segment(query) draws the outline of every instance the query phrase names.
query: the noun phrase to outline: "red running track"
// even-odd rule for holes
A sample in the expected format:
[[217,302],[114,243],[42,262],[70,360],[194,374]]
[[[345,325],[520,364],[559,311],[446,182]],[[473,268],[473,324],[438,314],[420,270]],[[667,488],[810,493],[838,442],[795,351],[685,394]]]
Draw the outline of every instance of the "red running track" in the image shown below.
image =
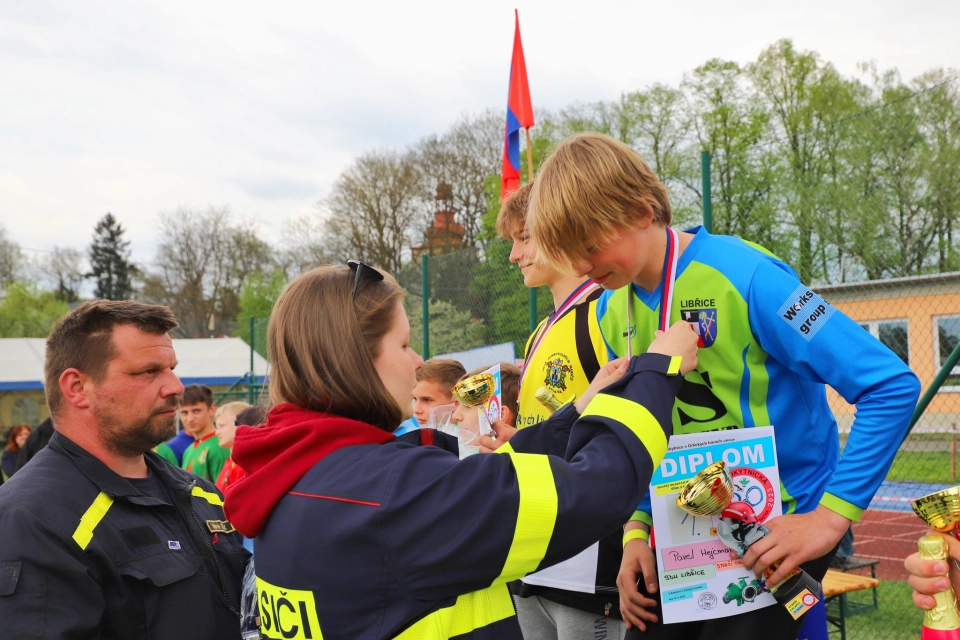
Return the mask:
[[[853,525],[855,557],[881,560],[876,572],[878,579],[889,580],[905,580],[908,576],[902,564],[906,557],[916,551],[918,539],[929,532],[929,528],[922,523],[913,512],[867,509],[859,522]],[[864,573],[869,570],[860,570],[855,573]]]

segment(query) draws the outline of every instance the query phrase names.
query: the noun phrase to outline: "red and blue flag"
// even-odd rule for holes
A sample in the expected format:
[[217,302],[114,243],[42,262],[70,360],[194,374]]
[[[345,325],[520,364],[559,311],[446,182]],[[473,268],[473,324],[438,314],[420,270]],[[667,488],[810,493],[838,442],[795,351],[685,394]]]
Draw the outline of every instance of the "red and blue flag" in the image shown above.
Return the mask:
[[519,189],[520,183],[520,129],[534,127],[534,118],[521,39],[518,14],[515,9],[515,30],[506,116],[504,151],[502,167],[502,198]]

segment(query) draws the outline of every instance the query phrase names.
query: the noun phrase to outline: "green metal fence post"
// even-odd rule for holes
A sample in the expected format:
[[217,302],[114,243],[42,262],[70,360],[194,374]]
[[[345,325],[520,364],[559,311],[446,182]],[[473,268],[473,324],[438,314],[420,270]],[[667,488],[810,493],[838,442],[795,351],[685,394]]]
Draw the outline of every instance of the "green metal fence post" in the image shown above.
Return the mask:
[[529,331],[531,335],[536,329],[538,323],[537,302],[537,293],[536,288],[531,287],[529,290],[529,294],[528,298],[529,302]]
[[248,403],[252,405],[254,404],[254,386],[256,383],[256,379],[254,367],[255,361],[254,355],[255,335],[255,320],[253,316],[250,316],[249,325],[250,353],[250,368],[248,390]]
[[422,306],[423,360],[430,359],[429,338],[429,296],[430,292],[429,285],[429,266],[428,268],[429,257],[425,252],[421,257],[421,272]]
[[935,378],[925,393],[919,401],[911,420],[907,434],[903,439],[906,440],[913,428],[933,398],[942,386],[960,359],[960,344],[959,342],[950,355],[946,360]]
[[712,233],[712,208],[711,185],[711,155],[709,151],[704,151],[701,156],[702,172],[702,183],[703,225],[707,232]]

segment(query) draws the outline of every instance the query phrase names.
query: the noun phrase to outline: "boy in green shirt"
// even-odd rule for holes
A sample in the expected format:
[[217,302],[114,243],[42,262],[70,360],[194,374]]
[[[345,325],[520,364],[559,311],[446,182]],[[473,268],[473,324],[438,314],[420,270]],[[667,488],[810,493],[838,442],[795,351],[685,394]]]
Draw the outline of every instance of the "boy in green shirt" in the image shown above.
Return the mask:
[[230,450],[220,446],[215,430],[214,417],[216,410],[212,392],[208,387],[201,385],[188,385],[184,391],[179,410],[179,415],[185,431],[194,437],[194,443],[185,450],[183,455],[182,468],[211,482],[215,482],[220,472],[230,455]]

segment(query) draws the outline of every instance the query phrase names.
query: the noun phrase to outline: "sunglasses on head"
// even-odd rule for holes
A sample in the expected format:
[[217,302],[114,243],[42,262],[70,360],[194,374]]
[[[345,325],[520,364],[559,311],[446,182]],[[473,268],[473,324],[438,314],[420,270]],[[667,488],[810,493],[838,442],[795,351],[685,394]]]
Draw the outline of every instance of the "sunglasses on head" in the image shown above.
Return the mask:
[[348,260],[347,265],[355,274],[354,282],[351,296],[351,300],[355,299],[358,285],[362,280],[369,282],[376,282],[383,281],[384,277],[382,273],[359,260]]

